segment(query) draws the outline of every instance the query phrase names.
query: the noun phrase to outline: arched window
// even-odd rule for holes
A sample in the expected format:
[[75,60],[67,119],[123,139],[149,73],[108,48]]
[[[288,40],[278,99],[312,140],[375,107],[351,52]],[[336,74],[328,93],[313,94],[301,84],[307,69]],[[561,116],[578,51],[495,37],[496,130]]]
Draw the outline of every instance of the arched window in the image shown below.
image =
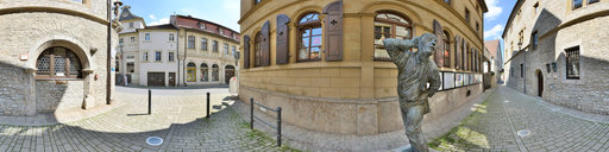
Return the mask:
[[384,47],[383,42],[385,38],[410,39],[412,38],[412,27],[411,23],[409,19],[400,15],[388,12],[378,12],[375,18],[374,29],[374,38],[375,50],[374,54],[375,60],[389,60],[389,56]]
[[444,55],[444,67],[450,68],[452,54],[451,49],[450,40],[450,36],[448,32],[446,31],[444,31],[443,37],[444,47],[445,47],[443,55]]
[[36,66],[38,70],[36,73],[37,74],[36,78],[41,79],[46,79],[65,78],[69,79],[82,78],[82,68],[80,60],[72,51],[66,48],[62,47],[52,47],[44,50],[38,58]]
[[216,64],[215,63],[212,67],[212,81],[219,81],[219,66]]
[[264,38],[261,32],[259,32],[256,34],[255,41],[255,47],[254,51],[255,62],[254,66],[261,66],[262,64],[262,60],[263,56],[262,52],[263,46],[263,40]]
[[193,62],[187,64],[187,76],[186,81],[189,82],[196,82],[196,66]]
[[322,42],[322,31],[321,22],[319,18],[319,13],[309,13],[304,15],[298,20],[299,40],[299,44],[298,61],[313,61],[320,60],[321,54],[320,54]]
[[200,67],[201,72],[201,76],[200,81],[205,82],[209,81],[208,70],[209,70],[207,64],[203,63],[202,63]]

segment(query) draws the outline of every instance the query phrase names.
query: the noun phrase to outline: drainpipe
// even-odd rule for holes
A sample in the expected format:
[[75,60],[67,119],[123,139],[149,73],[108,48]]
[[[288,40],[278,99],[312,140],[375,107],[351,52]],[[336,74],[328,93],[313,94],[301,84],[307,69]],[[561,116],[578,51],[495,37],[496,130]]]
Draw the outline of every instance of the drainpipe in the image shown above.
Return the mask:
[[527,60],[526,62],[527,51],[525,51],[522,49],[522,42],[520,42],[518,43],[519,47],[519,52],[524,51],[523,53],[523,59],[524,57],[523,61],[524,59],[522,66],[523,64],[521,71],[523,72],[521,73],[524,78],[523,79],[523,93],[526,94],[527,94],[526,79],[526,74]]
[[185,67],[186,69],[185,65],[187,54],[187,45],[188,47],[187,43],[188,37],[187,31],[188,30],[184,29],[185,33],[185,42],[184,49],[185,53],[184,51],[184,56],[182,66],[183,64],[183,69],[182,71],[183,75],[182,75],[183,77],[182,82],[183,80],[183,85],[186,86],[185,73]]
[[527,57],[528,51],[525,51],[524,54],[524,61],[523,65],[524,71],[523,69],[524,77],[524,85],[523,83],[524,89],[524,93],[526,96],[527,92],[527,77],[526,75],[527,71],[526,73],[527,67]]
[[175,87],[178,87],[179,81],[177,80],[178,76],[179,72],[180,74],[180,70],[179,66],[180,65],[179,54],[179,29],[176,29],[176,37],[175,35],[176,39],[176,57],[178,57],[177,62],[177,68],[176,75],[175,79],[176,77]]
[[111,16],[111,0],[107,0],[107,19],[108,23],[107,30],[107,64],[106,66],[107,70],[106,69],[107,74],[106,93],[106,104],[110,105],[111,103],[111,29],[112,25]]

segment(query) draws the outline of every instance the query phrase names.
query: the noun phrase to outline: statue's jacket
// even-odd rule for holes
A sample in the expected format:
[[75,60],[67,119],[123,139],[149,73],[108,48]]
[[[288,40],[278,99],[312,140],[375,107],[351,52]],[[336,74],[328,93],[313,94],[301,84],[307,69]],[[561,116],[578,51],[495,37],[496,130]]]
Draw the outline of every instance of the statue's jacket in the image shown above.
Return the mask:
[[[415,40],[404,40],[392,39],[385,41],[385,47],[391,59],[397,66],[399,72],[398,75],[398,84],[397,88],[400,105],[423,104],[428,108],[427,98],[430,93],[435,93],[441,83],[438,69],[435,63],[431,60],[427,60],[425,61],[421,60],[418,54],[408,51],[417,45]],[[429,111],[427,108],[425,114]],[[428,88],[428,82],[430,85]]]

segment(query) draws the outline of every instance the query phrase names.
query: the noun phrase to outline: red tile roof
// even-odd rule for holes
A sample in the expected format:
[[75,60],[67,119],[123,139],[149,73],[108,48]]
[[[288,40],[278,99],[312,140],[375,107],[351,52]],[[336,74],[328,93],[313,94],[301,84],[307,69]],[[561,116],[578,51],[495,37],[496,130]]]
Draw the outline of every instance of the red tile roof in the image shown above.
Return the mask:
[[[181,27],[203,31],[209,33],[215,34],[226,38],[232,39],[236,41],[240,41],[240,34],[237,32],[231,29],[213,22],[208,21],[206,20],[195,18],[191,16],[176,15],[172,17],[172,24],[176,25],[177,27]],[[204,25],[205,29],[201,29],[200,25]],[[176,22],[174,23],[173,23],[174,20]]]
[[497,57],[497,53],[499,48],[499,40],[488,40],[490,41],[486,41],[484,42],[485,48],[486,48],[490,51],[489,52],[491,55],[492,56],[496,58]]

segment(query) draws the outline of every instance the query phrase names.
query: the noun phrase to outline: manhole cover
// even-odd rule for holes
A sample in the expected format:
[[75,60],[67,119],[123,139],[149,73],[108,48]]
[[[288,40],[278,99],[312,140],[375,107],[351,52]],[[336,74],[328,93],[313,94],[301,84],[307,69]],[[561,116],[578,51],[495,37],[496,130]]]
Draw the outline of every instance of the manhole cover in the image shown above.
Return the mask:
[[159,137],[153,136],[154,137],[149,137],[146,139],[146,143],[149,145],[154,146],[158,146],[162,144],[163,143],[163,139]]
[[517,132],[518,136],[523,137],[530,135],[531,131],[526,129],[522,130],[521,130]]

